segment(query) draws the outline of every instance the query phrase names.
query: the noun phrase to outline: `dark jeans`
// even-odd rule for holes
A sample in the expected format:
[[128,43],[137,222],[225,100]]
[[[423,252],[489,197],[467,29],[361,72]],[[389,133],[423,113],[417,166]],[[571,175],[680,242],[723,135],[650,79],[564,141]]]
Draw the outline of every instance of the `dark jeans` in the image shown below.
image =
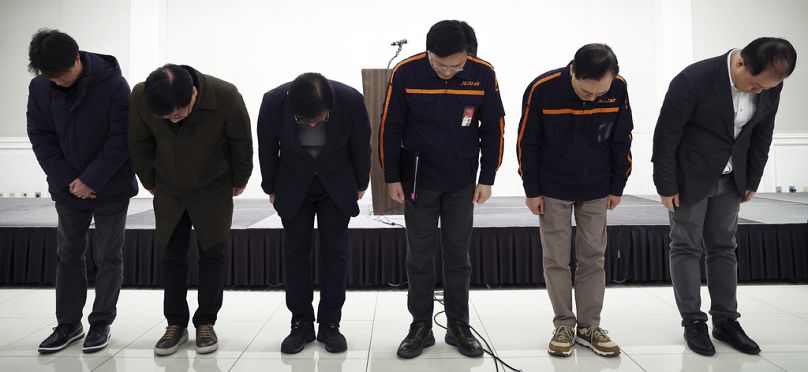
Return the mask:
[[473,198],[475,185],[471,184],[455,192],[439,192],[420,188],[417,199],[414,204],[408,199],[405,205],[405,217],[408,244],[406,266],[409,281],[408,308],[415,321],[424,321],[431,324],[433,313],[433,295],[435,284],[435,259],[439,218],[443,265],[444,302],[448,322],[469,321],[468,297],[471,268],[469,253],[469,247],[473,221]]
[[[178,223],[165,249],[162,260],[164,295],[164,313],[169,325],[188,326],[190,314],[187,299],[187,281],[189,240],[192,223],[186,211]],[[207,324],[215,324],[218,312],[222,306],[224,278],[223,273],[223,242],[206,249],[199,248],[198,308],[193,317],[193,324],[197,326]]]
[[99,207],[86,209],[59,202],[55,203],[58,216],[57,239],[57,251],[58,259],[56,279],[56,316],[59,324],[80,324],[82,317],[82,311],[85,304],[88,285],[86,270],[87,237],[91,219],[95,218],[95,230],[92,247],[92,257],[96,268],[95,287],[96,294],[92,312],[87,320],[92,324],[112,324],[118,312],[116,308],[123,276],[122,251],[127,210],[129,203],[129,199],[118,202],[111,202]]
[[700,310],[701,260],[702,254],[706,252],[706,266],[707,282],[711,300],[710,313],[715,321],[738,318],[736,293],[737,281],[736,235],[741,195],[737,193],[732,174],[722,176],[705,198],[692,205],[679,207],[670,216],[671,229],[670,236],[670,268],[676,302],[684,324],[697,320],[707,321],[707,315]]
[[292,322],[305,321],[314,322],[312,266],[312,231],[316,214],[319,237],[319,271],[320,299],[317,315],[317,321],[324,324],[340,322],[342,308],[345,298],[347,276],[348,242],[347,229],[350,218],[341,211],[328,194],[318,177],[315,177],[297,214],[290,219],[283,219],[284,233],[284,268],[286,284],[286,304],[292,315]]

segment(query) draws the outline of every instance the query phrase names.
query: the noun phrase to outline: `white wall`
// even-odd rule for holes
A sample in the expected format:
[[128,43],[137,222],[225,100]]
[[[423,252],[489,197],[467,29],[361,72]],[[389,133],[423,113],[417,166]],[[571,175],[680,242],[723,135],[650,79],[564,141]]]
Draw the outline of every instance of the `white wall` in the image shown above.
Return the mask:
[[2,84],[0,91],[0,156],[0,192],[5,198],[13,195],[18,198],[24,193],[33,198],[38,191],[44,198],[48,196],[45,176],[37,162],[27,138],[25,117],[29,82],[33,76],[27,72],[29,43],[32,35],[40,28],[55,28],[67,33],[76,39],[81,49],[116,56],[124,73],[128,70],[130,49],[129,44],[129,31],[130,17],[129,0],[0,0],[0,50],[2,54],[0,61],[0,80]]
[[[4,52],[12,45],[24,58],[30,34],[40,26],[61,27],[61,22],[82,27],[66,28],[86,50],[108,51],[119,56],[131,86],[143,80],[151,70],[167,62],[186,64],[236,84],[243,95],[252,119],[256,121],[262,93],[307,71],[317,71],[362,90],[360,69],[384,67],[395,50],[388,43],[406,37],[409,41],[398,60],[424,50],[425,36],[430,26],[441,19],[464,19],[476,29],[479,41],[479,56],[496,66],[506,113],[505,157],[494,188],[494,196],[524,195],[516,169],[515,145],[522,95],[529,81],[542,72],[565,65],[583,43],[605,42],[614,48],[621,65],[621,73],[628,81],[634,116],[634,172],[627,186],[626,193],[655,194],[651,178],[651,139],[659,108],[670,79],[693,60],[716,54],[732,46],[742,46],[754,37],[772,32],[790,39],[800,48],[807,33],[797,34],[808,20],[802,0],[784,1],[792,15],[781,23],[782,31],[764,29],[758,33],[738,33],[737,38],[725,36],[733,30],[749,28],[749,23],[721,26],[722,33],[705,26],[716,13],[707,5],[730,2],[673,0],[555,1],[412,0],[408,1],[362,0],[303,0],[286,2],[253,0],[216,1],[210,0],[64,1],[34,2],[67,4],[71,7],[109,8],[114,17],[126,16],[125,30],[104,28],[107,23],[73,14],[44,19],[26,10],[28,1],[1,1],[2,31],[14,28],[7,25],[8,14],[24,19],[30,30],[13,32],[11,36],[2,35]],[[0,138],[24,136],[24,124],[25,87],[30,76],[25,73],[26,59],[18,62],[0,61],[0,72],[25,83],[0,92],[0,111],[7,120],[0,123]],[[780,16],[782,11],[744,0],[738,4],[751,10],[728,10],[732,13]],[[797,108],[784,100],[793,91],[785,92],[780,116],[795,117],[791,131],[808,131],[805,122],[798,122]],[[256,168],[244,197],[262,197],[257,158]],[[712,40],[719,52],[704,53],[706,40]],[[7,166],[0,140],[0,171]],[[99,28],[104,31],[104,39],[94,35]],[[0,192],[6,186],[0,180]]]
[[[575,6],[589,10],[578,12],[558,1],[436,1],[432,0],[394,1],[307,1],[280,3],[252,0],[229,1],[152,0],[132,2],[132,56],[137,55],[135,45],[152,46],[146,53],[151,66],[132,63],[139,75],[130,76],[132,84],[143,80],[148,72],[165,62],[183,63],[235,83],[242,93],[252,118],[256,120],[262,93],[307,71],[315,71],[361,89],[360,68],[384,67],[394,51],[389,42],[403,38],[410,40],[399,59],[424,50],[425,35],[431,25],[444,18],[466,19],[476,30],[480,44],[479,55],[496,66],[506,112],[506,141],[505,157],[494,189],[495,195],[522,195],[521,181],[516,172],[515,142],[523,91],[533,78],[547,70],[565,65],[581,45],[591,42],[604,42],[616,49],[624,76],[629,80],[636,125],[635,170],[626,192],[650,193],[650,163],[650,141],[658,103],[668,83],[659,79],[660,71],[673,73],[691,61],[690,4],[659,0],[655,1],[625,0],[614,2],[586,1]],[[249,197],[261,197],[260,174],[256,171],[246,193]],[[144,12],[136,8],[148,8],[157,12],[153,17],[133,17]]]

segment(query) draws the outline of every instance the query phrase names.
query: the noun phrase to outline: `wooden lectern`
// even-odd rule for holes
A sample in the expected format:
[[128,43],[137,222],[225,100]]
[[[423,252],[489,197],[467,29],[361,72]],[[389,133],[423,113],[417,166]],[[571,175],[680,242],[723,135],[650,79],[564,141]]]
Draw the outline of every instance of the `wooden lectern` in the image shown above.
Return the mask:
[[386,95],[386,91],[391,69],[361,69],[364,99],[368,111],[371,125],[371,142],[372,146],[371,163],[371,185],[373,209],[373,215],[392,215],[396,214],[401,215],[404,211],[404,206],[393,201],[389,196],[379,158],[378,149],[378,138],[382,111]]

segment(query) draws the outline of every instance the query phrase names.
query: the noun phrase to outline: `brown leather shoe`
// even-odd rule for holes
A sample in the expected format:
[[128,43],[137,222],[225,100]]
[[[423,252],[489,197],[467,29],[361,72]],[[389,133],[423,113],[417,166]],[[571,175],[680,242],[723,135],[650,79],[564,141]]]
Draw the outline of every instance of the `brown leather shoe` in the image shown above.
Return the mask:
[[198,354],[206,354],[214,352],[218,349],[218,339],[212,324],[206,324],[197,326],[196,331],[196,350]]
[[176,352],[180,347],[184,343],[188,340],[188,333],[186,328],[175,325],[169,325],[161,339],[156,343],[154,350],[155,355],[162,356],[170,355]]

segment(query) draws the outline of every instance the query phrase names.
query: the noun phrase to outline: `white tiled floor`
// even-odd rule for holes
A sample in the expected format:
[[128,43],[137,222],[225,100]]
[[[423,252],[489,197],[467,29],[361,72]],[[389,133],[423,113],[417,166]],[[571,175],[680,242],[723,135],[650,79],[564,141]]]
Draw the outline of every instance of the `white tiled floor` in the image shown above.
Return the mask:
[[[220,338],[220,350],[210,355],[196,355],[192,340],[171,357],[154,357],[152,347],[165,328],[161,310],[162,292],[157,290],[124,290],[120,297],[118,318],[112,328],[113,337],[109,348],[96,354],[83,355],[78,343],[56,354],[45,356],[37,355],[36,346],[53,328],[54,290],[0,289],[0,371],[138,371],[357,371],[494,371],[495,366],[492,358],[465,358],[441,340],[445,332],[436,328],[437,343],[414,360],[397,360],[395,351],[409,324],[405,291],[350,291],[343,312],[342,330],[349,343],[348,353],[330,354],[316,343],[309,344],[303,352],[290,356],[279,353],[280,343],[288,332],[290,314],[284,304],[284,293],[277,291],[226,291],[216,330]],[[471,323],[509,364],[524,371],[728,371],[806,371],[808,364],[808,285],[747,285],[739,287],[740,320],[749,334],[761,344],[763,354],[750,357],[716,340],[717,355],[705,358],[685,348],[671,287],[622,286],[607,288],[602,325],[624,350],[620,358],[603,358],[579,346],[570,358],[551,357],[544,351],[552,330],[552,314],[545,290],[474,290],[471,294]],[[709,296],[703,289],[703,308],[709,308]],[[85,311],[88,315],[94,297],[91,290]],[[195,304],[196,292],[189,291],[189,304]]]

